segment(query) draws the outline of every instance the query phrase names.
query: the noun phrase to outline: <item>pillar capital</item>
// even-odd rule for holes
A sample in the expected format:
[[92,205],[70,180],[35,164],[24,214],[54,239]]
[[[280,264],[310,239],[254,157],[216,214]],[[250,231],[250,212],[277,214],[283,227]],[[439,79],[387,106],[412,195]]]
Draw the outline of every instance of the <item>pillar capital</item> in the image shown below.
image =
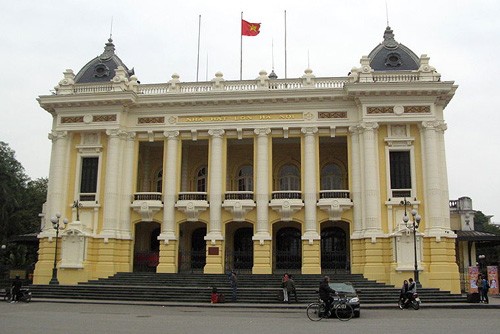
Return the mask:
[[305,135],[307,136],[316,134],[318,132],[318,128],[316,127],[303,127],[302,129],[301,127],[301,132]]
[[259,136],[267,136],[271,133],[271,129],[269,128],[256,128],[255,130],[254,128],[254,133]]
[[225,134],[225,131],[222,129],[210,129],[208,132],[209,135],[215,138],[215,137],[220,138]]

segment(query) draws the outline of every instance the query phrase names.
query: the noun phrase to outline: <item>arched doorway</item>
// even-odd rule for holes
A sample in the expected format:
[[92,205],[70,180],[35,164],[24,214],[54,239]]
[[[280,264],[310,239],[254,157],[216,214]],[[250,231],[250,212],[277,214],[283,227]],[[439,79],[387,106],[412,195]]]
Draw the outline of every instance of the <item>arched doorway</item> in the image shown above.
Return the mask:
[[321,230],[321,267],[323,271],[336,270],[350,270],[349,259],[348,261],[347,237],[346,232],[341,228],[337,226],[329,226]]
[[284,271],[293,272],[301,269],[302,262],[301,249],[301,230],[295,227],[283,227],[276,232],[275,257],[275,270],[280,272]]
[[133,266],[133,272],[142,272],[146,271],[151,272],[155,272],[159,259],[159,241],[157,238],[160,233],[160,224],[155,222],[140,222],[135,225],[134,253]]
[[206,235],[206,225],[200,222],[189,222],[181,224],[180,229],[179,258],[179,272],[202,272],[206,263],[206,242],[204,238]]

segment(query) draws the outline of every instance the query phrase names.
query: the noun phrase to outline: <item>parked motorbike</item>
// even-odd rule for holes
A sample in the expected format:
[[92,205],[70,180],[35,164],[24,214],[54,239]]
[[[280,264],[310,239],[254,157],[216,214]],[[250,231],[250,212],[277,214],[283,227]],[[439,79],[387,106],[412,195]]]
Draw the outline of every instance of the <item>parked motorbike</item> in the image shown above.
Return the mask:
[[[28,303],[31,301],[32,294],[29,288],[25,287],[26,288],[21,288],[18,301],[20,301]],[[6,289],[6,292],[4,296],[4,301],[10,302],[13,300],[12,289]]]
[[398,307],[401,309],[406,309],[410,307],[410,305],[413,309],[417,310],[421,307],[420,306],[421,301],[418,295],[419,294],[415,292],[410,300],[405,297],[400,297],[399,301],[398,302]]

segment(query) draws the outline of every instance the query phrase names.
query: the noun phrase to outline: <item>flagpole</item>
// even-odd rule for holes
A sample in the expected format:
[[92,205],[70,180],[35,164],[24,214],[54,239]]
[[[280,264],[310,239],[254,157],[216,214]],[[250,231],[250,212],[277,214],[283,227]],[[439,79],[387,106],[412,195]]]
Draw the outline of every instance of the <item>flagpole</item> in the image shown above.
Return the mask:
[[241,28],[240,37],[240,82],[242,79],[242,49],[243,31],[243,27],[242,23],[243,19],[243,12],[241,12],[241,17],[240,24]]
[[287,31],[286,14],[286,9],[284,12],[284,17],[285,31],[284,38],[285,56],[285,80],[287,77]]
[[198,38],[198,43],[197,60],[197,65],[196,78],[196,82],[198,82],[199,72],[199,66],[200,48],[200,44],[201,26],[201,13],[199,16],[199,21]]

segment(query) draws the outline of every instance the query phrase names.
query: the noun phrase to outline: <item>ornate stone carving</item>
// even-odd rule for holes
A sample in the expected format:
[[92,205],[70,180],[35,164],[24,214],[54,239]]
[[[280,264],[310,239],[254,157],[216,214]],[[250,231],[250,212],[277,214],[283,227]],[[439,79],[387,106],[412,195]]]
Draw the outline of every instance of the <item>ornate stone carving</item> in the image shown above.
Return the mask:
[[61,117],[61,122],[62,124],[75,123],[83,123],[84,121],[84,116],[64,116],[66,117]]
[[117,119],[117,115],[115,114],[111,114],[109,115],[94,115],[93,118],[93,122],[107,122],[116,121]]
[[165,117],[139,117],[138,120],[138,124],[161,124],[165,123]]
[[67,131],[52,131],[52,132],[48,134],[48,139],[54,142],[58,140],[59,139],[63,139],[67,137],[68,133]]
[[390,106],[379,106],[377,107],[367,107],[367,114],[371,115],[376,114],[393,114],[394,112],[394,107]]
[[405,106],[404,108],[404,112],[405,114],[412,113],[431,113],[430,106]]
[[347,111],[336,111],[334,112],[318,112],[318,118],[321,119],[346,119],[347,117]]

